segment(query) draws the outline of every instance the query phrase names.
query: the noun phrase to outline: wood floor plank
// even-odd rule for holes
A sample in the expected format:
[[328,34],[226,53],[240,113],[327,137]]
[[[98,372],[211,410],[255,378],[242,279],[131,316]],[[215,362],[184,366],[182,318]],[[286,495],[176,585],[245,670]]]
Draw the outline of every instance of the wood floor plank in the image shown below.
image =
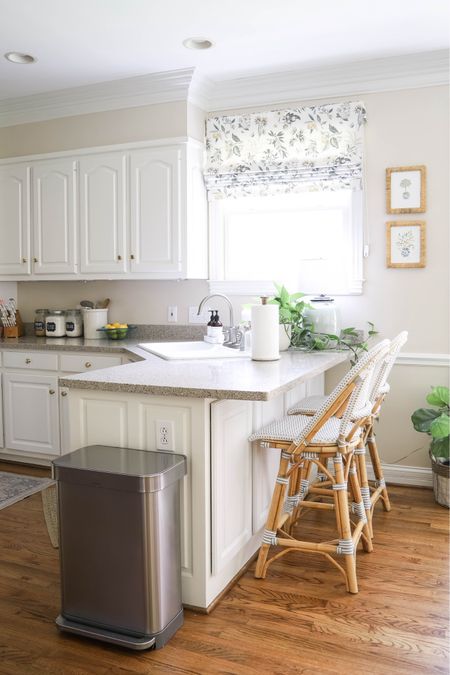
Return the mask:
[[[431,490],[393,486],[390,491],[393,510],[388,515],[378,507],[375,517],[374,553],[368,554],[358,551],[357,559],[360,593],[354,597],[346,593],[341,575],[322,558],[295,552],[275,562],[269,569],[266,580],[254,579],[252,565],[209,616],[186,610],[184,625],[163,650],[138,653],[59,633],[54,622],[60,606],[58,552],[51,547],[43,518],[41,497],[37,494],[0,511],[0,675],[125,675],[129,674],[220,675],[351,675],[364,671],[374,675],[448,675],[448,511],[434,504]],[[315,539],[326,538],[330,524],[322,514],[312,512],[305,515],[298,527]],[[45,476],[45,470],[0,464],[0,469]]]

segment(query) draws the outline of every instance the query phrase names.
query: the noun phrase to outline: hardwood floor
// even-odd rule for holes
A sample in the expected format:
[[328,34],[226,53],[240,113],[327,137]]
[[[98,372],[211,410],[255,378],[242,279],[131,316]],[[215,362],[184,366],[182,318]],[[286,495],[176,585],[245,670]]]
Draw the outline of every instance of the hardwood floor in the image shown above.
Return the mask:
[[[50,545],[43,518],[40,495],[34,495],[0,512],[0,674],[63,675],[146,673],[203,674],[337,674],[404,675],[448,673],[448,580],[447,549],[448,511],[436,505],[429,490],[400,487],[390,487],[393,511],[386,515],[378,505],[375,523],[375,551],[370,554],[358,553],[359,595],[346,594],[341,575],[320,557],[294,553],[274,563],[264,581],[253,579],[253,565],[209,616],[185,611],[185,625],[161,651],[135,653],[58,633],[53,620],[59,612],[59,583],[58,554]],[[322,527],[323,514],[312,513],[302,522],[312,532]],[[0,464],[0,470],[23,471],[19,467]],[[30,470],[23,472],[46,476],[43,469]]]

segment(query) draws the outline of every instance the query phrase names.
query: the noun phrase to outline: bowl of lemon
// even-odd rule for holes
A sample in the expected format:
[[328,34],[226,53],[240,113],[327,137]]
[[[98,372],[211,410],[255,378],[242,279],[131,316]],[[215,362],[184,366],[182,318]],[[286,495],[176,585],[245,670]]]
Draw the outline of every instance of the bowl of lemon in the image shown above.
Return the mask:
[[108,339],[117,340],[126,338],[130,329],[136,327],[123,323],[116,322],[107,324],[103,327],[97,330],[105,332]]

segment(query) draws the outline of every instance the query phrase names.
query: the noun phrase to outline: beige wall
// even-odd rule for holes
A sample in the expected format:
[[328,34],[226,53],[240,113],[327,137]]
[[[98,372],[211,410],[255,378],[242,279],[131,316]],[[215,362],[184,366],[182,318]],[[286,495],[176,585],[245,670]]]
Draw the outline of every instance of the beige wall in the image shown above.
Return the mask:
[[[391,336],[406,328],[410,336],[405,351],[423,353],[449,353],[449,202],[449,139],[448,86],[362,95],[367,108],[368,122],[366,130],[367,222],[370,235],[370,256],[364,264],[366,282],[363,295],[338,298],[343,325],[363,326],[366,320],[374,321],[382,337]],[[203,111],[180,103],[172,104],[68,118],[0,130],[0,154],[4,156],[24,154],[187,134],[202,138]],[[19,284],[19,301],[25,317],[30,319],[36,306],[70,306],[83,297],[94,299],[112,297],[112,318],[142,323],[166,323],[167,304],[176,304],[179,309],[179,323],[187,322],[187,306],[196,304],[207,292],[207,282],[160,282],[114,281],[110,282],[25,282]],[[389,220],[410,220],[416,216],[389,216],[385,210],[385,167],[425,164],[428,172],[427,195],[427,212],[416,217],[427,224],[427,266],[423,269],[399,270],[385,268],[385,223]],[[442,383],[449,377],[444,368],[396,365],[392,380],[393,386],[379,429],[385,461],[394,463],[420,446],[403,464],[427,467],[426,438],[412,431],[409,424],[409,412],[423,404],[428,385]],[[236,308],[248,298],[235,298]],[[328,377],[328,386],[332,385],[336,372]]]
[[[158,139],[163,138],[187,136],[188,130],[188,114],[186,101],[164,103],[81,115],[0,128],[0,157],[9,157],[67,150],[79,148]],[[198,115],[190,111],[190,129],[198,139]]]

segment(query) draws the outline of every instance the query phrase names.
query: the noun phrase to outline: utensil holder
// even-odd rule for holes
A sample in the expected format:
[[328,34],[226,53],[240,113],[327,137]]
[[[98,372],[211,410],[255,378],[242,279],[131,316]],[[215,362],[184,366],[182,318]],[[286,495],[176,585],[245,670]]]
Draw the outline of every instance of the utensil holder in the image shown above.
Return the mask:
[[4,326],[4,337],[7,338],[15,338],[19,337],[19,326],[15,325],[16,326]]

